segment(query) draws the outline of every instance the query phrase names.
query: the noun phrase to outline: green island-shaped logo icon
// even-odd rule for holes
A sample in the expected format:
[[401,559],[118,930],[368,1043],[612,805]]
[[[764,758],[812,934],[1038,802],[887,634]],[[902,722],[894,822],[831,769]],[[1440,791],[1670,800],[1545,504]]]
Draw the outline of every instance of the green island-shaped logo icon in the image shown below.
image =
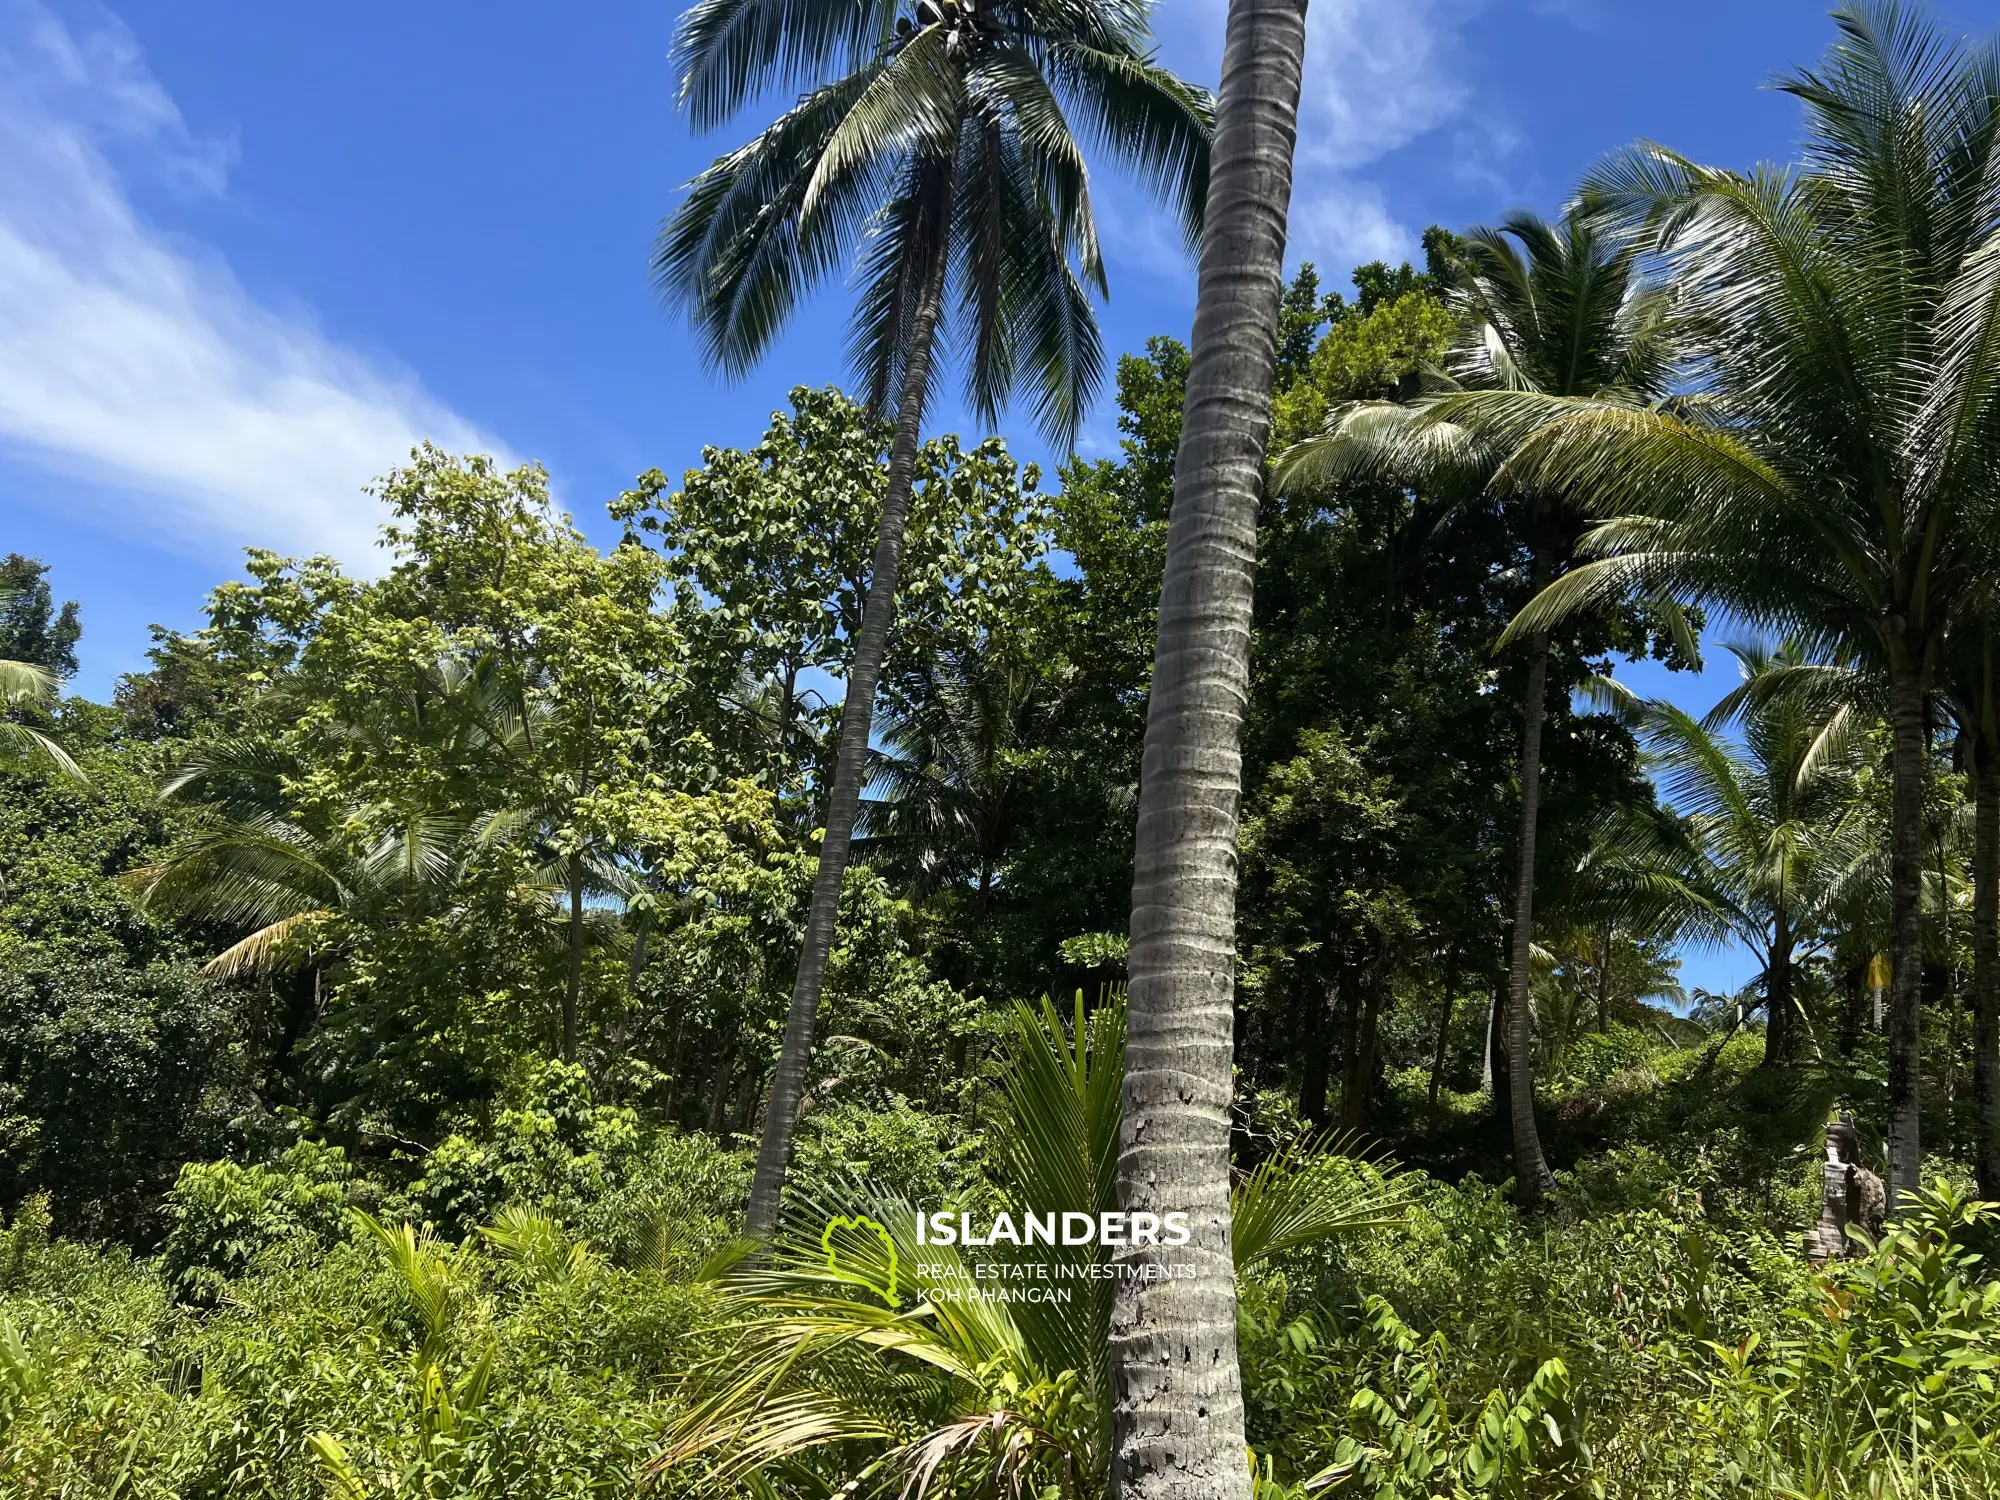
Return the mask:
[[[836,1232],[843,1229],[872,1232],[882,1245],[887,1259],[887,1286],[878,1285],[869,1276],[858,1277],[866,1284],[883,1295],[892,1307],[898,1305],[898,1253],[893,1239],[886,1227],[876,1220],[864,1215],[834,1217],[829,1220],[819,1240],[825,1253],[827,1269],[839,1274],[838,1251],[832,1240]],[[857,1274],[850,1270],[847,1275]]]

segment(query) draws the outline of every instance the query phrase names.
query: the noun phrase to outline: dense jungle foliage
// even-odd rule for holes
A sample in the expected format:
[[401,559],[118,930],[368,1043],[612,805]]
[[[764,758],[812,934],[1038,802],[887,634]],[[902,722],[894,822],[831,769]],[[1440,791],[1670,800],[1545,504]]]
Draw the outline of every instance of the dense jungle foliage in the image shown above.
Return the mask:
[[[1038,1257],[938,1248],[917,1215],[1114,1211],[1135,796],[1189,351],[1164,336],[1116,364],[1120,452],[1039,472],[997,437],[922,446],[854,863],[846,873],[780,1229],[767,1245],[738,1238],[801,945],[847,672],[890,478],[891,428],[841,390],[797,388],[757,445],[641,477],[608,507],[621,540],[601,551],[551,501],[543,472],[424,448],[382,480],[384,566],[373,574],[254,550],[190,634],[164,629],[107,705],[60,694],[88,619],[28,557],[0,566],[0,1494],[105,1499],[919,1495],[1102,1497],[1112,1399],[1103,1246],[1048,1246],[1074,1298],[963,1297]],[[1609,589],[1577,485],[1521,481],[1498,399],[1580,402],[1577,433],[1699,421],[1669,394],[1738,298],[1684,331],[1675,264],[1642,255],[1636,225],[1583,212],[1425,238],[1425,266],[1366,264],[1334,291],[1307,264],[1285,288],[1245,749],[1232,1200],[1242,1359],[1258,1497],[1975,1495],[2000,1488],[2000,1313],[1990,1111],[2000,791],[1984,593],[1965,591],[1912,724],[1860,634],[1718,634],[1700,607],[1739,596],[1635,568]],[[1814,1266],[1827,1124],[1846,1112],[1883,1177],[1899,1100],[1921,1110],[1923,1179],[1881,1235]],[[1785,464],[1786,421],[1749,407],[1704,451],[1814,496],[1825,466]],[[1687,670],[1732,652],[1742,685],[1704,720],[1619,682],[1635,659]],[[1896,838],[1918,834],[1916,1029],[1898,1031]],[[1525,717],[1541,712],[1532,930],[1514,945]],[[1749,949],[1759,972],[1738,994],[1682,988],[1679,954],[1723,942]],[[1526,1076],[1553,1191],[1523,1185],[1511,1082]],[[1510,951],[1530,960],[1527,1052],[1507,1028]],[[1961,537],[1953,566],[2000,577],[2000,562]],[[1712,355],[1714,390],[1758,384]],[[1915,753],[1920,818],[1897,820]],[[1741,531],[1703,543],[1742,570]],[[1906,1041],[1921,1090],[1897,1092]]]

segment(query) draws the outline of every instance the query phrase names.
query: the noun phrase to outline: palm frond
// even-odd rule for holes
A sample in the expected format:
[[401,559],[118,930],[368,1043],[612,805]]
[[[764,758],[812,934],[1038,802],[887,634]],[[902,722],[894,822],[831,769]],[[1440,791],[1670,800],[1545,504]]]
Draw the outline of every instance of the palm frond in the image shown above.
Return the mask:
[[40,705],[53,701],[59,689],[59,679],[47,669],[28,662],[0,659],[0,704],[14,706],[31,704]]
[[79,765],[56,740],[26,725],[0,719],[0,758],[11,758],[27,764],[41,763],[57,774],[79,782],[87,782],[88,778]]
[[1190,256],[1199,249],[1207,195],[1214,105],[1207,91],[1186,83],[1148,59],[1081,41],[1065,40],[1046,49],[1047,68],[1055,84],[1097,143],[1133,171],[1156,197],[1165,198],[1173,208]]
[[890,42],[899,5],[893,0],[847,0],[832,5],[806,0],[700,0],[685,13],[677,26],[672,57],[680,100],[698,129],[714,128],[754,98],[769,90],[797,89],[834,72],[848,72],[874,56]]
[[932,25],[914,32],[880,68],[872,70],[863,88],[849,102],[818,151],[798,207],[801,235],[807,234],[821,203],[837,183],[854,180],[874,164],[898,162],[913,154],[937,158],[954,152],[967,105],[966,82],[945,56],[947,39],[942,26]]
[[336,915],[329,909],[314,909],[277,920],[236,942],[203,965],[202,972],[210,977],[222,980],[267,974],[287,965],[302,962],[313,930]]
[[1350,1135],[1332,1133],[1302,1140],[1266,1159],[1233,1191],[1231,1209],[1231,1246],[1238,1270],[1286,1250],[1366,1229],[1386,1227],[1403,1221],[1412,1201],[1407,1188],[1397,1181],[1395,1166],[1365,1166],[1349,1159],[1355,1143]]
[[865,92],[880,68],[869,68],[817,89],[746,145],[717,159],[688,185],[683,203],[663,226],[654,248],[652,267],[656,287],[687,308],[705,360],[734,379],[755,366],[800,299],[838,268],[863,238],[880,182],[865,170],[821,184],[813,216],[802,220],[800,209],[824,148],[855,100]]
[[1339,405],[1329,412],[1323,433],[1290,446],[1278,459],[1275,478],[1279,491],[1288,493],[1350,481],[1387,483],[1410,488],[1420,487],[1433,496],[1462,496],[1479,491],[1491,477],[1503,454],[1465,426],[1436,418],[1426,402],[1369,401]]

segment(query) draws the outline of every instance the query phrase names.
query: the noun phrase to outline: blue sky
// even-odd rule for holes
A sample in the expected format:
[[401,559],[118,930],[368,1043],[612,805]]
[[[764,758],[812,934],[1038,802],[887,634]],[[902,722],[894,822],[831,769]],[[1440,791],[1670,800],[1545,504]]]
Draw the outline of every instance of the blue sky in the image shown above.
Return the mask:
[[[230,0],[0,0],[0,546],[47,559],[60,595],[83,601],[82,692],[103,697],[118,673],[143,665],[147,623],[194,626],[202,597],[250,544],[334,554],[366,570],[377,513],[361,487],[424,437],[546,463],[560,497],[590,532],[608,537],[601,506],[645,467],[686,468],[704,445],[752,441],[790,386],[839,378],[845,314],[837,292],[812,305],[762,370],[734,387],[704,375],[683,329],[659,308],[645,278],[650,237],[683,182],[743,131],[692,139],[673,113],[666,63],[672,3],[364,0],[317,8]],[[1788,156],[1797,125],[1790,102],[1759,87],[1775,69],[1815,57],[1832,34],[1820,0],[1314,0],[1292,248],[1341,280],[1355,261],[1410,255],[1428,222],[1464,227],[1523,205],[1550,212],[1592,158],[1643,134],[1722,165]],[[1164,223],[1107,171],[1098,176],[1114,297],[1103,318],[1113,353],[1188,326],[1193,282]],[[1189,76],[1213,82],[1225,0],[1165,0],[1157,19],[1163,59]],[[1641,675],[1642,689],[1711,700],[1724,685]],[[1938,9],[1955,25],[1991,24],[1991,12],[1957,0]],[[1112,417],[1102,408],[1085,428],[1084,449],[1111,447]]]

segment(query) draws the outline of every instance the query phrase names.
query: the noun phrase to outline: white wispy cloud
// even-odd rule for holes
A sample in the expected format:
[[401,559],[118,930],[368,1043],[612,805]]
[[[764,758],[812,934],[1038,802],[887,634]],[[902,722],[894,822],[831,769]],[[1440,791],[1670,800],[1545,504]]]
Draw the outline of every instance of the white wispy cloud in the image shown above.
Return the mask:
[[1417,238],[1390,213],[1380,188],[1364,179],[1333,176],[1310,183],[1309,190],[1295,193],[1288,228],[1288,245],[1292,261],[1316,261],[1327,275],[1325,285],[1341,287],[1344,267],[1376,260],[1399,261],[1415,254]]
[[1298,160],[1309,179],[1321,172],[1356,172],[1458,116],[1470,96],[1455,55],[1458,29],[1478,10],[1478,0],[1319,0],[1308,11],[1307,63],[1300,109]]
[[228,144],[197,139],[151,73],[130,30],[105,10],[61,16],[37,0],[0,0],[0,437],[7,461],[93,481],[87,492],[129,497],[101,504],[94,521],[188,550],[255,543],[289,551],[324,551],[365,567],[381,512],[361,488],[427,437],[449,448],[493,451],[497,445],[424,391],[414,378],[344,349],[297,313],[279,314],[252,300],[219,258],[150,224],[139,213],[113,159],[186,195],[222,194],[231,154]]
[[[1416,254],[1420,228],[1396,220],[1372,171],[1390,154],[1464,118],[1473,100],[1459,53],[1459,34],[1485,0],[1315,0],[1308,11],[1307,61],[1301,102],[1290,238],[1293,260],[1313,259],[1328,269],[1379,258],[1398,259]],[[1227,0],[1204,1],[1163,7],[1157,13],[1162,59],[1184,75],[1214,87],[1219,76]],[[1128,225],[1108,241],[1111,249],[1150,269],[1156,264],[1142,231]],[[1481,168],[1488,168],[1500,145],[1489,137],[1479,155]]]

